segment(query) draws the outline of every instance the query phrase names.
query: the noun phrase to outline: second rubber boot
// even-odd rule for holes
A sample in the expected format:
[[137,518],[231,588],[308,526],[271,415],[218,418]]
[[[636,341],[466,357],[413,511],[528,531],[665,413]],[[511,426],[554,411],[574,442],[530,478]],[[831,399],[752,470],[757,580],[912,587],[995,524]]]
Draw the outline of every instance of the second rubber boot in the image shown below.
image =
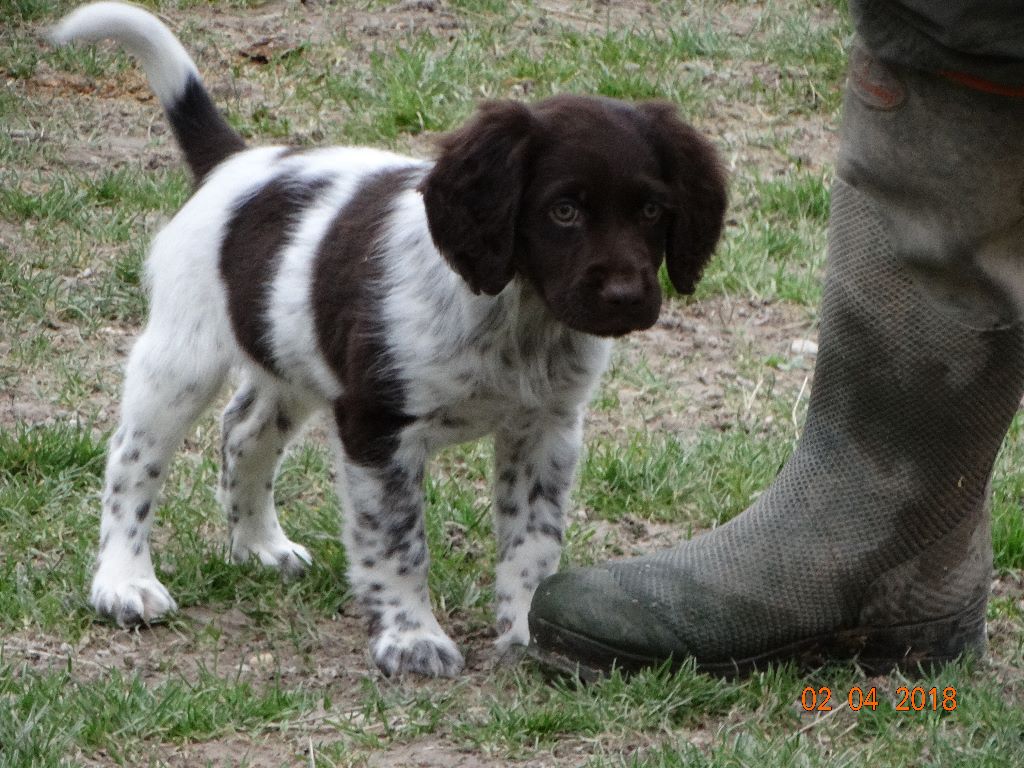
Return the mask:
[[1011,275],[1024,257],[1024,103],[981,94],[926,74],[891,71],[860,51],[854,56],[844,112],[841,154],[832,198],[827,275],[820,318],[820,349],[805,428],[792,456],[756,504],[728,523],[665,552],[559,573],[539,585],[529,617],[535,655],[552,664],[580,669],[632,668],[695,657],[699,669],[724,674],[743,673],[771,661],[794,660],[804,666],[853,657],[870,670],[946,661],[985,647],[985,610],[992,564],[988,497],[993,463],[1024,390],[1024,339],[1011,295],[991,275]]

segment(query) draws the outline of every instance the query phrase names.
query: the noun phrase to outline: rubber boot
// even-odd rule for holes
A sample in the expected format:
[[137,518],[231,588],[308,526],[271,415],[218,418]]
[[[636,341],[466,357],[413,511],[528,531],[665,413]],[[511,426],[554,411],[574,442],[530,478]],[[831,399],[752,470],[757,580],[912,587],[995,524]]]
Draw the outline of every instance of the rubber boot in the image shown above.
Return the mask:
[[539,585],[529,617],[534,655],[585,676],[614,664],[625,670],[695,657],[698,669],[721,674],[743,674],[772,661],[795,661],[803,668],[853,658],[872,672],[929,665],[984,651],[986,603],[992,567],[988,489],[993,463],[1024,390],[1024,344],[1014,286],[1024,252],[1024,102],[985,94],[934,75],[889,69],[859,50],[852,57],[830,222],[828,266],[820,320],[820,349],[805,428],[792,457],[752,507],[726,524],[664,552],[557,574]]

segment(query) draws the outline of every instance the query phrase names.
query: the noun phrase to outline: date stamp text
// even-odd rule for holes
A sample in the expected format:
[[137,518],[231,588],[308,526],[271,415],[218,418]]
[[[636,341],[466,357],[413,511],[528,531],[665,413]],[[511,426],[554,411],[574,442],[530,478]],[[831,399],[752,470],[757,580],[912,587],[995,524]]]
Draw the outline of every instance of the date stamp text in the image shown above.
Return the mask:
[[[837,706],[848,706],[850,710],[856,712],[866,709],[873,711],[879,707],[880,698],[877,686],[866,687],[854,686],[845,691],[845,701],[842,697],[844,691],[834,691],[828,686],[806,686],[801,693],[800,701],[802,709],[807,712],[830,712]],[[956,688],[950,685],[943,688],[916,686],[912,687],[901,686],[896,689],[892,702],[894,709],[899,712],[907,712],[940,711],[951,712],[956,710],[958,705]]]

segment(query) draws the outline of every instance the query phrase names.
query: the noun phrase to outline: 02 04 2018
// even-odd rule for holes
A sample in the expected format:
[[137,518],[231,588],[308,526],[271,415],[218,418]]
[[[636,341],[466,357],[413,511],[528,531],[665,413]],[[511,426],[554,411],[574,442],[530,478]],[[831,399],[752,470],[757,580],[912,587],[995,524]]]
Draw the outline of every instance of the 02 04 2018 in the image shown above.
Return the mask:
[[[817,687],[808,685],[801,691],[800,702],[802,709],[807,712],[827,712],[840,707],[848,707],[853,711],[868,709],[874,711],[879,705],[881,699],[877,686],[864,687],[854,686],[846,690],[834,690],[826,685]],[[894,709],[899,712],[943,711],[948,712],[956,711],[958,705],[956,688],[952,686],[943,687],[899,686],[891,698]]]

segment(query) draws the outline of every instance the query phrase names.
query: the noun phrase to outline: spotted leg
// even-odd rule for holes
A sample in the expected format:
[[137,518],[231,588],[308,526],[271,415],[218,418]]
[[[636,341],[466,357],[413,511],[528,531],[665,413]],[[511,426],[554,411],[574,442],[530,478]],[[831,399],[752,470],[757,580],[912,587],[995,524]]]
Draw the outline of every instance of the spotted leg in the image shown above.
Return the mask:
[[558,568],[563,540],[564,512],[578,457],[582,438],[582,410],[575,410],[564,414],[539,413],[518,419],[516,424],[501,430],[495,437],[495,523],[499,560],[496,576],[497,647],[502,652],[512,645],[526,645],[529,641],[528,612],[533,594],[541,580],[554,573]]
[[423,478],[425,455],[405,456],[373,464],[357,463],[346,456],[344,449],[340,448],[339,493],[345,513],[343,537],[348,556],[350,586],[368,621],[371,655],[378,668],[387,676],[415,673],[427,676],[456,676],[463,667],[463,658],[456,646],[439,625],[431,609],[427,580],[429,560],[424,528],[423,507]]
[[270,381],[254,379],[243,383],[222,414],[222,461],[219,496],[229,523],[231,556],[235,563],[255,559],[264,565],[278,569],[286,576],[302,575],[311,563],[311,556],[306,548],[289,540],[280,526],[273,501],[273,483],[277,467],[288,443],[297,432],[311,411],[311,406]]
[[177,607],[172,597],[156,577],[150,553],[149,539],[157,496],[172,457],[186,433],[219,390],[226,369],[215,363],[215,351],[188,347],[180,335],[162,333],[158,330],[147,330],[134,347],[127,367],[120,425],[110,443],[103,492],[99,550],[89,600],[98,612],[124,626],[153,622]]

